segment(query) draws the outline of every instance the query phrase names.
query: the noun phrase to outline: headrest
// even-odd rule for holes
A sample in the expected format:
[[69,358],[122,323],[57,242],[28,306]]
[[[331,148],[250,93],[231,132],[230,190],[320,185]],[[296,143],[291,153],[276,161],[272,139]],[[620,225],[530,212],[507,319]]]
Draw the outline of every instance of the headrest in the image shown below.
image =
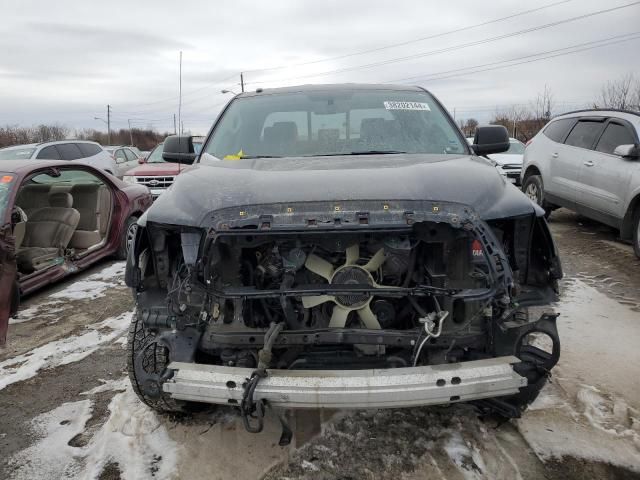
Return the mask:
[[273,126],[267,131],[265,127],[265,140],[280,142],[290,142],[297,141],[298,134],[297,130],[297,126],[295,122],[275,122]]
[[72,208],[73,204],[73,199],[72,195],[66,192],[53,192],[49,194],[48,200],[49,198],[49,203],[51,207]]
[[319,129],[317,133],[318,139],[321,143],[335,143],[339,140],[340,134],[339,129]]
[[94,192],[98,190],[101,186],[101,184],[95,183],[88,183],[84,184],[77,184],[72,186],[71,191],[72,192],[76,193],[77,192]]

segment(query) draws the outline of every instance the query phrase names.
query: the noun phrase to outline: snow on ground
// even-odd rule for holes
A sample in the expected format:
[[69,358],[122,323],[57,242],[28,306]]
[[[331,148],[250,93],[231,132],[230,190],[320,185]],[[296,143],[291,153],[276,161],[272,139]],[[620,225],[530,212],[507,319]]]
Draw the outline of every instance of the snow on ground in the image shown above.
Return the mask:
[[117,262],[104,269],[81,280],[76,281],[67,287],[60,291],[49,296],[52,298],[57,298],[74,300],[89,299],[97,298],[105,295],[105,291],[114,286],[123,284],[121,277],[124,273],[126,262]]
[[595,387],[584,386],[578,393],[575,403],[563,393],[558,394],[558,386],[548,385],[523,418],[517,421],[518,428],[523,436],[542,461],[554,459],[561,460],[564,455],[612,464],[640,472],[640,417],[637,410],[630,409],[624,402],[615,406],[620,399],[609,399],[599,393]]
[[13,383],[25,380],[34,376],[42,369],[48,369],[78,361],[83,359],[97,350],[102,345],[118,338],[128,329],[133,312],[126,312],[118,316],[110,318],[87,326],[87,331],[79,335],[74,335],[51,342],[18,356],[0,362],[0,390]]
[[24,309],[20,309],[17,315],[9,319],[9,324],[16,324],[25,322],[39,318],[49,318],[53,321],[56,321],[56,315],[70,307],[68,300],[73,300],[94,299],[105,295],[107,290],[113,286],[125,284],[122,279],[126,264],[125,262],[116,262],[94,274],[88,276],[82,280],[78,280],[63,289],[48,296],[46,300]]
[[109,406],[110,415],[107,421],[92,439],[87,448],[85,470],[87,478],[93,479],[98,477],[107,464],[117,464],[123,479],[139,479],[152,478],[161,480],[172,478],[176,468],[180,448],[177,443],[170,439],[167,430],[160,422],[156,414],[146,405],[142,404],[128,383],[127,390],[114,396]]
[[123,378],[115,380],[111,379],[107,380],[103,379],[99,379],[102,385],[100,385],[89,390],[90,391],[81,392],[80,395],[94,395],[98,393],[102,393],[112,391],[124,391],[129,384],[129,380],[127,377],[123,377]]
[[66,308],[63,301],[59,300],[49,301],[50,302],[39,303],[31,307],[24,309],[20,309],[18,313],[15,317],[10,317],[9,322],[10,325],[26,322],[38,318],[46,317],[56,321],[57,314],[65,310]]
[[[561,359],[553,374],[564,384],[578,385],[582,384],[595,385],[602,390],[620,395],[632,403],[636,408],[640,408],[640,382],[636,379],[640,362],[640,315],[628,306],[624,305],[600,292],[582,281],[573,279],[565,282],[561,300],[555,309],[559,312],[558,326],[561,343]],[[635,369],[629,366],[636,365]]]
[[81,470],[82,465],[77,454],[77,449],[69,445],[70,440],[82,432],[86,423],[91,417],[92,402],[88,400],[65,403],[51,411],[47,412],[36,417],[30,422],[30,427],[38,441],[31,446],[19,452],[7,462],[12,468],[11,478],[16,480],[47,479],[77,478]]
[[[73,439],[87,430],[86,425],[92,414],[92,403],[90,399],[65,404],[32,420],[31,427],[38,439],[35,444],[17,453],[8,461],[12,469],[11,479],[16,480],[39,478],[76,478],[97,479],[106,465],[117,465],[122,479],[155,479],[159,480],[172,478],[176,469],[177,457],[180,447],[172,440],[154,412],[139,401],[126,378],[109,384],[115,390],[126,384],[126,390],[114,396],[109,405],[109,416],[85,446],[71,446]],[[103,392],[109,389],[106,382],[94,392]]]
[[553,371],[552,379],[522,419],[517,422],[519,430],[541,459],[560,459],[565,455],[611,463],[640,472],[640,383],[637,378],[637,367],[640,363],[640,320],[637,313],[577,279],[566,283],[561,302],[556,307],[560,314],[558,325],[562,348],[560,362]]

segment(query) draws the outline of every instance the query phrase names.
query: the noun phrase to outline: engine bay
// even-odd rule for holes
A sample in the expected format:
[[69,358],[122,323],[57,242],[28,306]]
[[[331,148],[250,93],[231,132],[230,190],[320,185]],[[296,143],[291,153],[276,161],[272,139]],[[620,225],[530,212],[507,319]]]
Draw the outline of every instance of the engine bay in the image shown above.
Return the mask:
[[[442,223],[422,222],[402,232],[380,231],[257,235],[253,233],[216,236],[203,244],[194,263],[187,237],[167,237],[169,251],[182,248],[182,255],[172,255],[167,274],[167,302],[176,322],[181,318],[198,319],[196,324],[203,332],[199,348],[207,363],[252,367],[256,365],[265,333],[272,324],[283,324],[283,330],[274,346],[274,354],[283,368],[325,368],[335,360],[337,365],[371,367],[408,366],[427,359],[426,351],[446,353],[452,358],[465,353],[460,349],[475,343],[482,343],[489,306],[495,299],[496,293],[483,247],[472,231]],[[171,245],[172,240],[181,240],[180,244]]]

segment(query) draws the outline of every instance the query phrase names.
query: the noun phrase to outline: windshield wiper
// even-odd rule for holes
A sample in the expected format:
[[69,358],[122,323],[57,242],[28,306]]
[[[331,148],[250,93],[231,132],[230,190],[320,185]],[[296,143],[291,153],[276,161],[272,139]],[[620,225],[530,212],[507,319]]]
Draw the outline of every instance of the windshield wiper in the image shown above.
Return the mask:
[[283,158],[282,156],[264,155],[242,155],[244,156],[240,157],[240,160],[245,159],[251,159],[270,158]]
[[405,151],[393,150],[368,150],[364,151],[357,151],[338,153],[327,153],[315,155],[305,155],[305,157],[316,156],[345,156],[368,155],[373,155],[396,154],[405,154],[409,153]]

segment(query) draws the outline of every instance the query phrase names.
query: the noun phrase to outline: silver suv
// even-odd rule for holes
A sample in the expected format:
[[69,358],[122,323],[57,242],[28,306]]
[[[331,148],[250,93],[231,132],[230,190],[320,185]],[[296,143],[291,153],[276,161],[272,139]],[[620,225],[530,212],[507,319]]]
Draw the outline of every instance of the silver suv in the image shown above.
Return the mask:
[[568,113],[555,118],[540,132],[534,137],[525,150],[522,174],[523,191],[549,214],[555,208],[566,207],[588,217],[619,229],[621,238],[633,242],[635,252],[640,258],[640,112],[605,110],[583,110]]

